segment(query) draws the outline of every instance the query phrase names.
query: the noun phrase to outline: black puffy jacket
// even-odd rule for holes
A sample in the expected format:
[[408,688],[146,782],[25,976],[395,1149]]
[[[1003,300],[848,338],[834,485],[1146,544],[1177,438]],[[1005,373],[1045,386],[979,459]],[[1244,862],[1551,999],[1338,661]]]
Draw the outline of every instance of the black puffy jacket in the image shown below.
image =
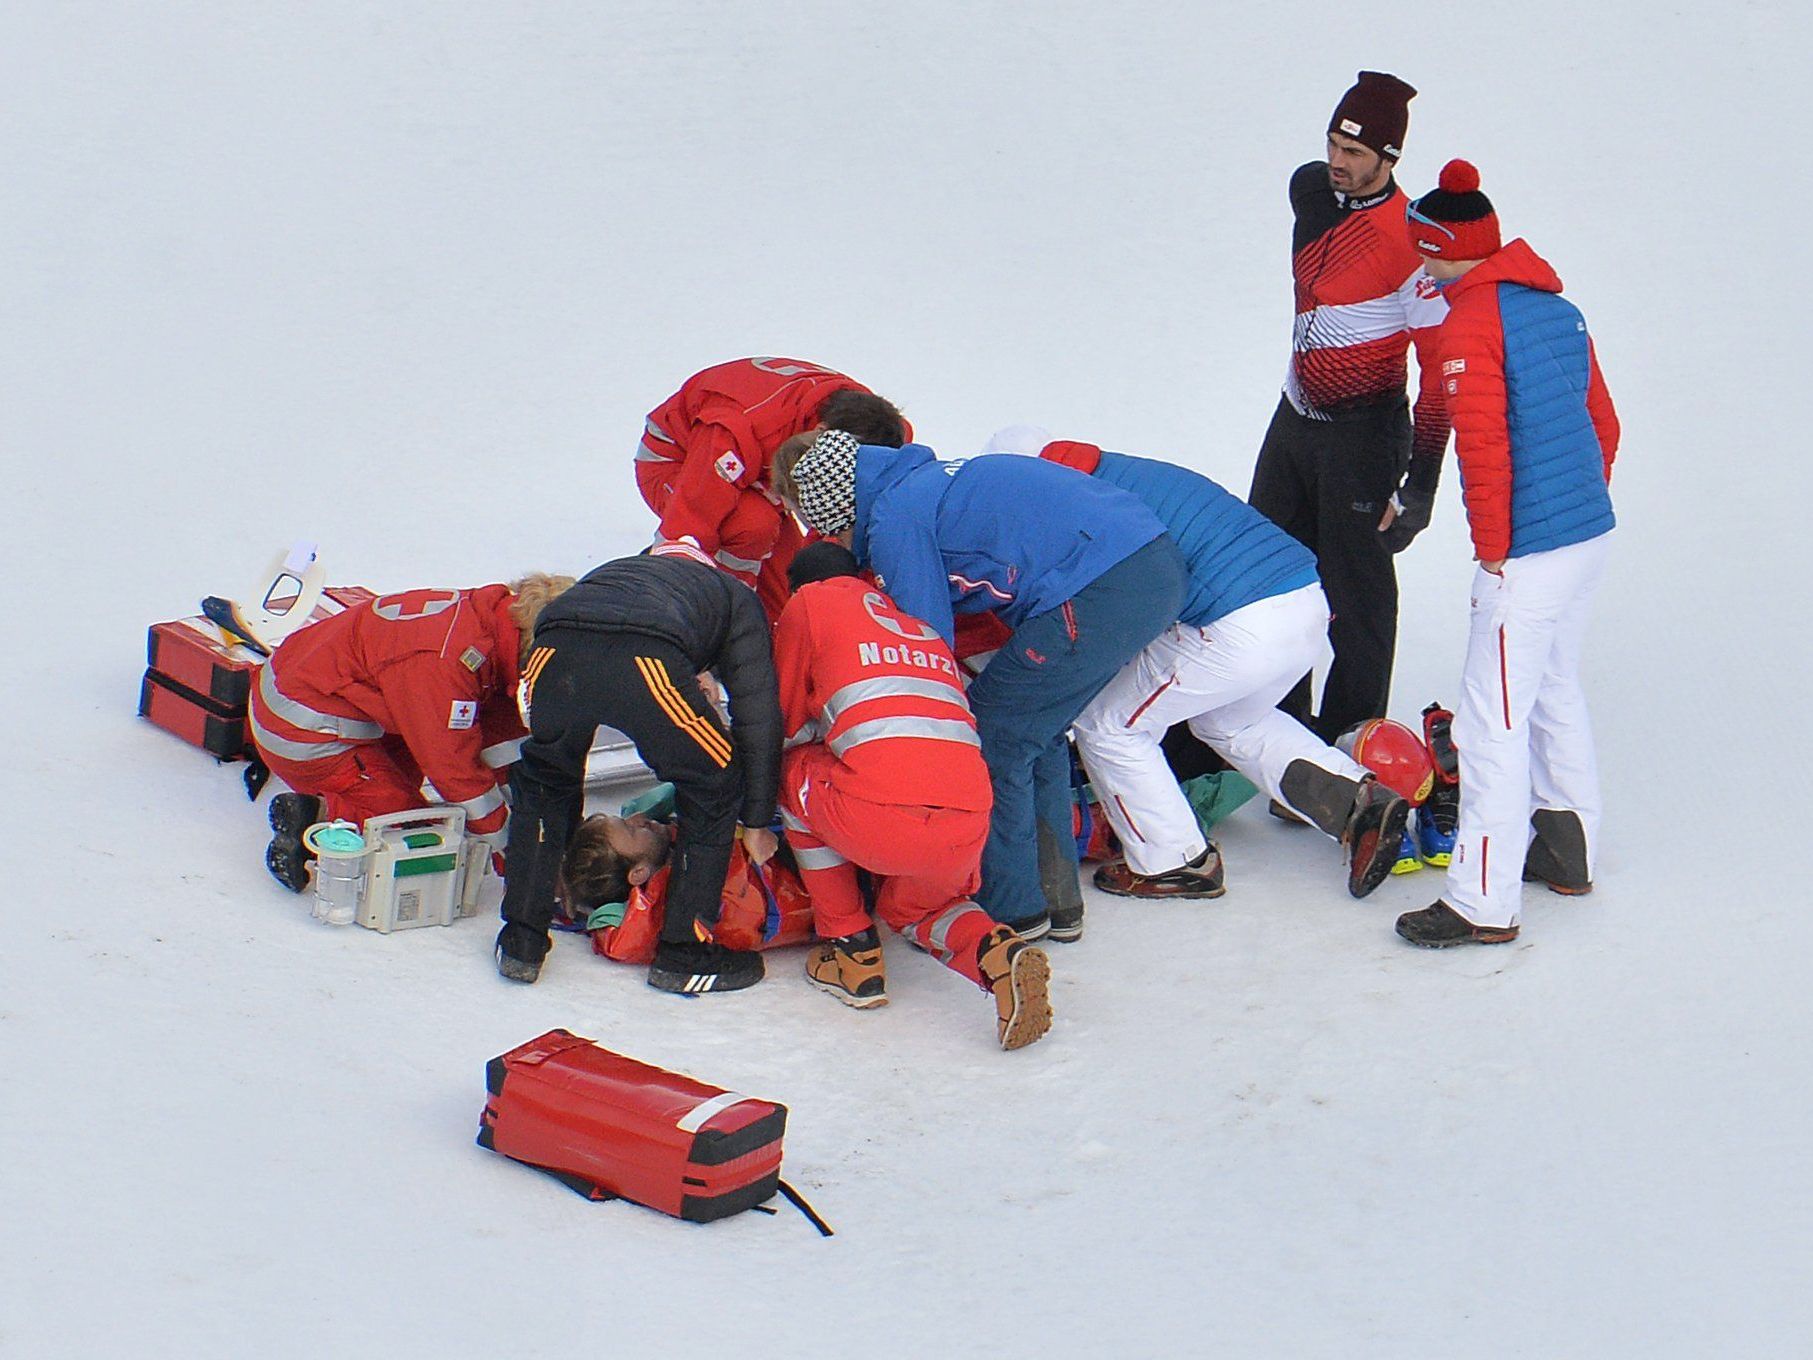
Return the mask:
[[643,634],[677,646],[699,672],[710,671],[723,685],[730,701],[732,739],[744,778],[744,825],[766,826],[772,818],[777,794],[782,733],[769,623],[755,593],[719,570],[685,558],[642,555],[600,565],[545,607],[537,622],[537,637],[552,628]]

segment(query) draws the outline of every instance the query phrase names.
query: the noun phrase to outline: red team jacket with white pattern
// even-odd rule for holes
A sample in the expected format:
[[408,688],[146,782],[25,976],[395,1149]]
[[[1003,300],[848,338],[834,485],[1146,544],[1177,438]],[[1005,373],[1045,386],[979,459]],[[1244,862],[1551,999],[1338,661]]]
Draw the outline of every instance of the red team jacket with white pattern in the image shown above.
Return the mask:
[[773,642],[787,746],[822,741],[848,772],[837,787],[855,797],[877,804],[985,811],[992,807],[991,785],[957,663],[934,629],[899,610],[884,592],[857,577],[840,577],[805,585],[791,599],[778,621]]
[[[516,711],[521,633],[507,612],[513,598],[507,585],[491,585],[469,590],[415,590],[387,596],[305,627],[281,643],[254,686],[253,715],[257,744],[284,759],[330,759],[360,742],[399,736],[441,798],[467,807],[469,831],[482,835],[501,829],[508,815],[497,789],[497,774],[485,761],[485,717],[493,730],[527,736]],[[492,752],[491,765],[511,763],[504,753]]]
[[720,527],[744,494],[760,494],[766,489],[771,453],[788,438],[816,426],[819,409],[827,398],[839,390],[870,391],[865,386],[840,373],[801,360],[771,357],[737,359],[699,372],[648,416],[636,455],[638,482],[647,501],[661,512],[660,536],[668,541],[691,538],[710,556],[720,549]]
[[1404,198],[1393,180],[1378,194],[1360,200],[1337,194],[1329,184],[1325,162],[1311,162],[1294,173],[1289,189],[1295,217],[1292,260],[1295,291],[1293,350],[1285,385],[1285,396],[1299,413],[1314,419],[1336,419],[1345,414],[1399,401],[1408,380],[1407,353],[1414,343],[1421,375],[1414,410],[1414,456],[1441,457],[1450,429],[1437,369],[1435,340],[1448,308],[1404,230]]

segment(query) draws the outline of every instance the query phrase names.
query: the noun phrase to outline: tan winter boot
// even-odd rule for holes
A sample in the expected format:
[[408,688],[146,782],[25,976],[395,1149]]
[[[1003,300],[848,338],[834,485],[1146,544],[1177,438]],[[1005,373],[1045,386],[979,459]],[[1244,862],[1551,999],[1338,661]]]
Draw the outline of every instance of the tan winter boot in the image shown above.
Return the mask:
[[1028,944],[1007,926],[997,925],[978,945],[978,968],[994,994],[997,1010],[997,1037],[1003,1050],[1014,1050],[1035,1042],[1049,1030],[1052,1022],[1052,1010],[1048,994],[1050,970],[1045,951]]
[[882,948],[876,930],[872,926],[862,932],[817,944],[809,952],[806,963],[807,975],[812,984],[829,993],[845,1004],[858,1009],[876,1008],[888,1004]]

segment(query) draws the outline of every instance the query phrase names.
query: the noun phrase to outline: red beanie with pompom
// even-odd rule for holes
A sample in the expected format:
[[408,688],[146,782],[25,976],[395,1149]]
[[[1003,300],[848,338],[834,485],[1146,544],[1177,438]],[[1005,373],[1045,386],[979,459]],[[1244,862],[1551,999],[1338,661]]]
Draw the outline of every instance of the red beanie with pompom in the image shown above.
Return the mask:
[[1471,163],[1456,158],[1443,167],[1436,188],[1406,205],[1406,222],[1412,245],[1424,255],[1453,260],[1478,260],[1494,254],[1502,245],[1498,220],[1490,200],[1481,192],[1479,172]]

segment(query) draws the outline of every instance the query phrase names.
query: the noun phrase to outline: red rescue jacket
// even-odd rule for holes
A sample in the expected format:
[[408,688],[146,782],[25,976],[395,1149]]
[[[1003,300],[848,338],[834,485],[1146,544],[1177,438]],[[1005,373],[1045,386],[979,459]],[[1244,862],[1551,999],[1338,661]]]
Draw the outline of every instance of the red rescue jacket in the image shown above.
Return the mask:
[[780,617],[775,634],[775,659],[787,746],[822,741],[849,773],[838,785],[856,797],[878,804],[986,811],[992,807],[991,785],[958,666],[947,645],[930,626],[904,613],[879,588],[857,577],[840,577],[806,585],[795,593]]
[[744,495],[763,495],[773,452],[788,438],[816,426],[819,409],[827,398],[839,390],[870,391],[863,385],[840,373],[797,359],[754,356],[718,365],[690,377],[679,391],[649,414],[636,455],[639,484],[648,503],[661,514],[660,536],[668,540],[691,538],[710,556],[721,548],[720,527]]
[[485,750],[485,718],[493,718],[492,729],[527,736],[516,711],[521,633],[507,611],[513,599],[507,585],[489,585],[469,590],[414,590],[388,596],[309,625],[282,642],[252,689],[254,739],[261,748],[289,760],[329,759],[359,742],[399,736],[440,797],[467,808],[469,830],[480,835],[500,830],[507,817],[494,768],[512,763],[515,751]]

